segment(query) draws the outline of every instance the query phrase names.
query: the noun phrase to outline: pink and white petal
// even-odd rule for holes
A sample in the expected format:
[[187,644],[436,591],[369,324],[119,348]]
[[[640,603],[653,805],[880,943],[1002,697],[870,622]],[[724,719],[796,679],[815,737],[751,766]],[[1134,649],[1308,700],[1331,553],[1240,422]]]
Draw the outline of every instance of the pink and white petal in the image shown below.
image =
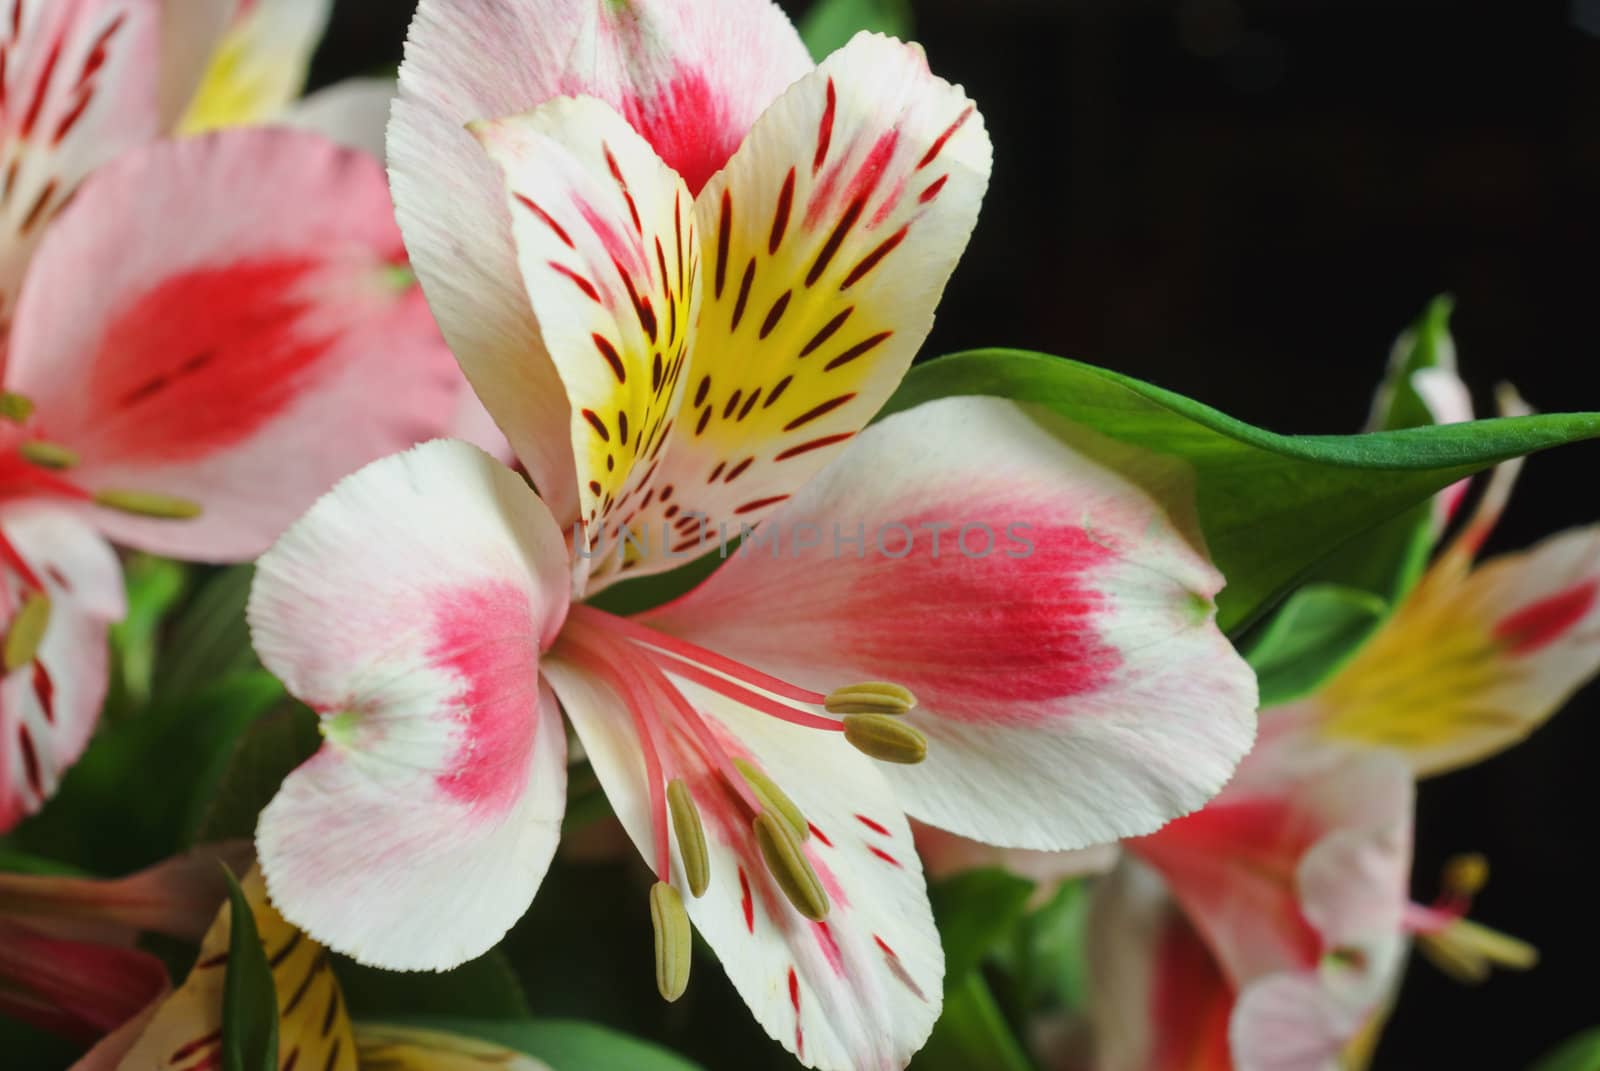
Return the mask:
[[313,54],[325,31],[333,6],[333,0],[239,0],[235,15],[189,105],[179,129],[188,135],[226,127],[264,122],[279,117],[302,94]]
[[1353,659],[1317,694],[1287,712],[1314,746],[1329,740],[1355,746],[1393,747],[1405,755],[1419,777],[1461,767],[1517,744],[1552,715],[1600,669],[1600,526],[1557,534],[1527,551],[1500,556],[1467,573],[1465,557],[1441,560],[1410,597]]
[[1236,986],[1282,970],[1314,970],[1332,953],[1372,954],[1374,971],[1382,968],[1383,944],[1399,931],[1395,925],[1405,901],[1410,858],[1411,781],[1403,763],[1384,753],[1309,752],[1267,745],[1251,753],[1226,791],[1203,810],[1125,847],[1159,871]]
[[1115,866],[1121,857],[1120,847],[1113,843],[1069,852],[1049,852],[1002,848],[966,838],[913,820],[912,827],[919,855],[930,878],[937,879],[977,869],[995,868],[1036,881],[1040,893],[1049,894],[1061,883],[1108,872]]
[[282,117],[282,122],[293,127],[315,131],[342,145],[365,152],[380,160],[386,158],[386,134],[392,105],[399,88],[393,78],[357,78],[342,81],[311,94],[295,104]]
[[110,943],[130,943],[141,932],[161,933],[182,940],[199,941],[228,892],[221,866],[241,874],[253,863],[253,852],[247,842],[238,841],[196,848],[125,877],[111,880],[0,873],[0,915],[63,938]]
[[0,143],[0,175],[4,175],[5,196],[0,199],[0,326],[12,319],[21,282],[29,260],[47,226],[90,172],[127,149],[158,136],[162,129],[159,107],[162,23],[158,5],[148,0],[0,0]]
[[804,47],[783,13],[766,0],[707,0],[690,5],[651,0],[622,5],[570,4],[556,0],[423,0],[413,21],[389,142],[397,212],[429,301],[463,367],[564,529],[580,516],[568,425],[572,416],[556,370],[546,353],[518,270],[501,175],[464,128],[469,122],[523,113],[559,95],[596,94],[628,117],[668,162],[697,186],[728,159],[767,104],[812,66]]
[[1208,948],[1181,913],[1158,875],[1135,859],[1130,859],[1095,887],[1088,930],[1088,950],[1092,1000],[1090,1010],[1096,1045],[1096,1067],[1103,1071],[1233,1071],[1228,1044],[1228,1026],[1234,1003],[1234,992]]
[[861,680],[891,680],[910,688],[921,704],[908,717],[930,739],[927,762],[885,770],[910,813],[924,822],[988,843],[1039,850],[1070,850],[1150,831],[1215,796],[1253,741],[1255,678],[1215,625],[1212,599],[1223,584],[1194,537],[1187,477],[1164,459],[1130,450],[1037,410],[990,398],[956,398],[929,403],[868,428],[842,457],[765,522],[730,561],[689,595],[644,617],[653,626],[822,693]]
[[[962,91],[931,74],[920,47],[862,34],[789,90],[757,123],[745,145],[697,198],[696,211],[704,258],[703,305],[694,334],[685,403],[657,482],[678,492],[640,512],[638,526],[683,555],[716,539],[717,525],[753,525],[833,460],[894,391],[931,328],[935,308],[974,227],[989,177],[992,151],[981,117]],[[682,558],[660,553],[627,566],[635,574],[676,567]],[[711,522],[697,531],[694,514]]]
[[1343,1071],[1342,1054],[1366,1023],[1371,1010],[1342,1000],[1324,984],[1315,971],[1284,971],[1263,977],[1242,989],[1229,1031],[1234,1066],[1240,1071]]
[[[42,588],[51,605],[47,627],[33,659],[0,679],[0,832],[10,828],[53,796],[66,770],[79,758],[93,733],[108,684],[107,629],[126,612],[121,573],[114,551],[88,525],[59,509],[42,506],[9,507],[0,521],[0,550],[9,550],[16,560],[0,559],[0,619],[7,629],[23,602]],[[18,561],[26,565],[27,575],[19,572]]]
[[[595,98],[560,98],[521,116],[474,125],[489,155],[504,169],[521,272],[548,352],[559,373],[571,410],[569,424],[584,534],[592,546],[620,552],[619,531],[646,497],[677,411],[691,330],[699,311],[699,260],[692,201],[683,183],[615,111]],[[608,564],[599,553],[583,567],[604,570]]]
[[512,471],[467,444],[441,440],[373,464],[338,485],[261,559],[248,613],[256,648],[266,666],[322,717],[324,747],[290,777],[263,814],[256,837],[262,868],[278,910],[320,942],[370,965],[393,969],[447,969],[491,948],[527,908],[553,855],[565,800],[565,741],[553,700],[538,688],[538,660],[565,616],[568,593],[562,537],[541,503]]
[[508,465],[515,464],[516,458],[506,438],[478,397],[470,388],[463,384],[458,394],[456,410],[449,429],[449,437],[471,443],[498,460]]
[[[382,168],[376,161],[305,132],[251,129],[152,145],[130,153],[97,174],[54,229],[34,263],[13,331],[7,386],[35,400],[37,432],[76,451],[72,482],[90,490],[132,489],[192,499],[205,510],[195,521],[154,520],[99,511],[95,522],[114,539],[158,553],[202,560],[237,560],[258,554],[325,489],[362,464],[445,430],[460,382],[415,285],[408,281]],[[84,271],[93,271],[96,286],[83,286]]]
[[[704,897],[692,898],[682,877],[682,860],[673,847],[673,879],[696,926],[763,1027],[806,1066],[825,1069],[902,1068],[926,1039],[942,1005],[943,957],[908,824],[879,772],[836,734],[801,728],[749,710],[687,682],[674,682],[691,704],[706,715],[711,733],[730,756],[754,762],[787,793],[811,823],[806,855],[830,897],[831,910],[823,922],[808,921],[793,908],[765,868],[751,829],[751,813],[680,728],[669,734],[668,766],[689,785],[705,825],[711,880]],[[647,860],[656,858],[643,754],[632,720],[615,691],[580,666],[554,657],[544,667],[624,827]]]
[[668,0],[639,0],[624,5],[597,3],[575,5],[557,0],[423,0],[413,24],[402,76],[410,96],[432,103],[443,117],[458,127],[474,119],[520,113],[561,95],[593,95],[614,107],[651,143],[657,153],[697,191],[729,160],[768,105],[813,67],[808,52],[786,16],[771,0],[700,0],[692,5]]

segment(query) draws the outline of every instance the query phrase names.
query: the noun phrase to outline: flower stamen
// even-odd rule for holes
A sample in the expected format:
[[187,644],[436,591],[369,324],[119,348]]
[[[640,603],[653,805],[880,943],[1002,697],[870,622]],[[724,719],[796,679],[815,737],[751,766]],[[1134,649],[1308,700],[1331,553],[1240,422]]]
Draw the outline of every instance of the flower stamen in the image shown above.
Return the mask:
[[680,778],[671,781],[667,788],[667,800],[687,881],[692,895],[696,898],[702,897],[709,885],[710,873],[704,830],[699,812],[684,781]]
[[775,813],[785,819],[797,837],[802,840],[809,838],[809,824],[803,813],[772,779],[747,759],[737,758],[732,763],[763,805],[757,810]]
[[916,707],[916,698],[908,689],[896,684],[884,682],[865,682],[836,690],[825,697],[824,706],[831,713],[839,715],[859,714],[904,715]]
[[93,496],[94,503],[103,507],[134,515],[159,519],[183,520],[196,518],[202,514],[202,506],[191,500],[159,493],[133,490],[108,489],[95,492]]
[[827,894],[805,855],[801,842],[788,818],[767,809],[755,817],[753,827],[758,847],[768,870],[794,908],[811,921],[823,921],[827,916],[831,907]]
[[926,737],[918,730],[899,718],[881,714],[846,714],[843,720],[845,739],[859,751],[879,761],[910,765],[920,763],[926,759],[928,745]]
[[72,468],[78,464],[79,458],[75,452],[65,446],[42,440],[34,440],[21,443],[18,447],[19,454],[25,461],[43,468],[56,471]]
[[655,967],[658,990],[664,1000],[674,1002],[686,992],[692,959],[692,934],[690,922],[678,891],[670,884],[659,882],[652,887],[649,898],[654,937]]

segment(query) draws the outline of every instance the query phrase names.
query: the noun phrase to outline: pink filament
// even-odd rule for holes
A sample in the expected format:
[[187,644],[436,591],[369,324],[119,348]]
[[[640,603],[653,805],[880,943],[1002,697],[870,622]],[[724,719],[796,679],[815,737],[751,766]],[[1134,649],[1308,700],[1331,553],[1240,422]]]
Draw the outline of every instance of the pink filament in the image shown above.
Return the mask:
[[706,668],[755,688],[801,703],[820,705],[827,699],[823,694],[805,690],[707,649],[636,623],[625,618],[586,606],[573,606],[568,618],[586,619],[593,626],[624,636],[633,641],[675,655],[680,659]]
[[673,674],[698,683],[740,704],[802,727],[831,731],[843,731],[842,721],[804,712],[743,688],[697,665],[664,653],[652,652],[654,662]]

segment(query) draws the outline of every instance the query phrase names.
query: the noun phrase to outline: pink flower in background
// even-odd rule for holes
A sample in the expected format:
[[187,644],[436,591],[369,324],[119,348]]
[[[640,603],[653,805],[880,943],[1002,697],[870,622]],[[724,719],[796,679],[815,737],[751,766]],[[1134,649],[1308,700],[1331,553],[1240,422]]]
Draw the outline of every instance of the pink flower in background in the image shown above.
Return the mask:
[[163,144],[162,135],[275,119],[324,130],[354,144],[371,143],[380,124],[370,86],[339,87],[298,106],[309,58],[326,22],[330,0],[203,0],[181,5],[149,0],[0,0],[0,357],[5,415],[0,421],[0,630],[6,638],[0,696],[0,830],[41,806],[90,738],[107,684],[106,628],[124,613],[121,576],[108,541],[203,562],[252,558],[334,481],[373,458],[455,428],[500,455],[506,447],[459,379],[411,276],[379,161],[302,132],[232,131]]
[[[942,956],[905,815],[1014,845],[1065,849],[1147,831],[1207,800],[1225,780],[1253,737],[1254,682],[1212,621],[1219,578],[1194,534],[1186,474],[1027,409],[995,399],[946,399],[864,427],[901,379],[975,222],[991,162],[982,120],[960,90],[934,78],[917,48],[865,34],[813,70],[790,26],[768,3],[705,4],[423,3],[413,29],[389,151],[407,244],[445,332],[539,490],[463,444],[432,444],[368,467],[330,493],[262,559],[249,613],[258,653],[321,716],[325,743],[263,813],[257,844],[275,905],[317,940],[376,967],[444,969],[490,949],[528,907],[555,849],[565,798],[564,709],[625,828],[657,875],[658,986],[671,999],[686,985],[691,919],[764,1027],[810,1067],[901,1067],[927,1036],[941,1004]],[[686,597],[643,617],[624,618],[579,601],[617,580],[669,569],[715,543],[717,525],[757,525],[783,552],[747,548]],[[860,553],[792,535],[862,530]],[[899,525],[912,539],[880,552],[874,535]],[[1000,545],[1014,524],[1032,534],[1028,547]],[[939,553],[925,525],[953,524]]]

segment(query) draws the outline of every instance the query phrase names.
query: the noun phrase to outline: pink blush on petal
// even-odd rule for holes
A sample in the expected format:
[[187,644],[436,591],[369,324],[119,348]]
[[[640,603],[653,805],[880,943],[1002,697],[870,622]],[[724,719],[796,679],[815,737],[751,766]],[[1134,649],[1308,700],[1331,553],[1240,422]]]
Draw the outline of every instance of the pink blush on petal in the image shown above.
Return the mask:
[[533,611],[525,592],[512,583],[501,582],[458,591],[445,596],[433,622],[434,642],[429,654],[433,665],[462,682],[454,701],[458,724],[456,752],[436,781],[440,789],[452,798],[497,815],[514,805],[523,793],[534,747],[537,694],[533,688],[537,640],[532,631]]
[[722,169],[738,148],[740,131],[729,118],[729,109],[703,73],[694,69],[683,69],[651,97],[629,96],[622,103],[622,114],[651,145],[660,157],[683,178],[692,195],[697,195],[714,174]]
[[991,525],[1002,541],[985,558],[968,557],[955,544],[959,528],[943,533],[939,558],[933,557],[930,533],[919,529],[913,554],[862,573],[837,612],[842,648],[913,691],[921,702],[956,721],[1023,726],[1049,719],[1029,706],[1090,693],[1107,686],[1122,663],[1121,653],[1103,638],[1100,621],[1113,610],[1109,599],[1092,583],[1096,573],[1115,561],[1116,554],[1077,526],[1042,527],[1029,532],[1035,548],[1027,557],[1009,558],[1003,545],[1005,525]]
[[1590,580],[1535,602],[1502,619],[1494,629],[1495,638],[1508,646],[1510,653],[1517,655],[1531,654],[1557,641],[1587,616],[1600,594],[1600,581]]

